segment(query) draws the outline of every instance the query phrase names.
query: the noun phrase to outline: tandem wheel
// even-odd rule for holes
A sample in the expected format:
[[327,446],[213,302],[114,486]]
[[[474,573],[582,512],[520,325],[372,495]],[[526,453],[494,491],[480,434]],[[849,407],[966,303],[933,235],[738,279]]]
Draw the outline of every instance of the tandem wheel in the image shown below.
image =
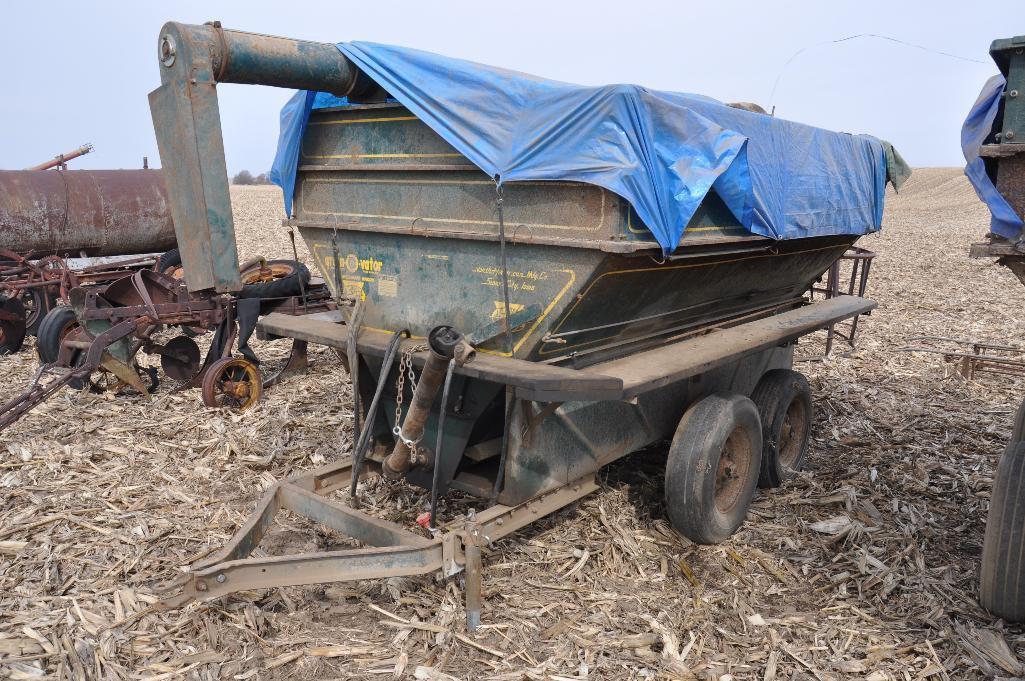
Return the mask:
[[793,478],[803,468],[806,458],[812,423],[812,401],[811,392],[807,379],[801,373],[787,369],[777,369],[765,372],[750,397],[757,407],[762,422],[762,453],[759,486],[765,488],[774,488]]
[[677,531],[696,543],[711,544],[722,542],[734,533],[744,521],[758,482],[762,452],[762,430],[758,409],[750,398],[736,394],[718,393],[706,397],[690,407],[681,419],[670,447],[665,480],[666,507],[671,523]]

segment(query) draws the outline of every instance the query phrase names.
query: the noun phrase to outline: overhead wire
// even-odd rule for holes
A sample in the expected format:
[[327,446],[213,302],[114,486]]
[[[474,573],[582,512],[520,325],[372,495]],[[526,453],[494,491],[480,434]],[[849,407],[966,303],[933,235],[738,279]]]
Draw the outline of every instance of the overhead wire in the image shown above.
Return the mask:
[[932,48],[885,35],[873,33],[859,33],[832,40],[825,41],[805,46],[794,52],[783,65],[775,78],[769,99],[769,112],[774,114],[775,106],[775,97],[780,82],[787,69],[794,60],[804,53],[814,48],[847,42],[855,39],[868,38],[879,39],[944,57],[967,62],[985,65],[989,62]]

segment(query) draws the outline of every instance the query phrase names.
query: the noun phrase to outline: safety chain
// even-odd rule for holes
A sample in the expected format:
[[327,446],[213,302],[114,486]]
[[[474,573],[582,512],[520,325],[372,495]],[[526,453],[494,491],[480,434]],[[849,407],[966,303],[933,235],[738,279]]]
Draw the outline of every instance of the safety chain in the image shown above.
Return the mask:
[[415,353],[427,350],[429,346],[425,344],[419,344],[406,349],[401,355],[398,368],[398,375],[396,389],[396,404],[394,426],[392,431],[393,435],[401,441],[411,450],[411,460],[417,461],[417,448],[422,436],[416,440],[410,440],[403,435],[401,427],[402,419],[402,406],[404,399],[404,387],[408,376],[409,385],[411,394],[415,394],[416,384],[416,375],[414,371],[412,358]]

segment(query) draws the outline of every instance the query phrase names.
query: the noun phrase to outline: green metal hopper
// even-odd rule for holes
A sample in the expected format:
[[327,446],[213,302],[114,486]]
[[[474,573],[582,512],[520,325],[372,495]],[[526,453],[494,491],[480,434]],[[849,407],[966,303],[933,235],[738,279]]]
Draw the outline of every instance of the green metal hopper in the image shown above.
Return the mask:
[[[795,418],[792,469],[782,465],[780,424],[797,397],[775,407],[766,402],[764,385],[785,375],[804,400],[808,389],[790,371],[796,338],[875,306],[862,298],[843,297],[809,305],[804,293],[854,242],[855,236],[827,236],[778,242],[749,234],[714,193],[708,194],[674,254],[667,258],[628,202],[602,187],[564,180],[497,184],[407,109],[393,103],[332,46],[172,23],[161,32],[162,85],[150,98],[175,219],[190,288],[231,289],[237,270],[214,85],[218,82],[262,83],[327,91],[356,100],[356,105],[314,111],[302,141],[292,215],[285,224],[298,229],[335,296],[357,302],[341,312],[292,319],[272,314],[261,322],[262,331],[344,349],[358,396],[355,456],[273,489],[228,548],[196,568],[180,602],[248,588],[405,574],[470,571],[468,617],[473,625],[480,542],[498,538],[594,489],[594,473],[603,465],[660,440],[673,439],[666,504],[676,527],[698,541],[721,541],[741,523],[764,461],[771,459],[785,478],[797,471],[807,446],[811,404]],[[335,495],[376,469],[441,494],[452,488],[480,497],[487,509],[476,518],[444,519],[447,528],[428,537],[370,518]],[[368,549],[262,560],[248,557],[279,508],[284,506],[361,539]],[[704,498],[679,498],[686,484],[709,486]],[[695,413],[718,423],[712,434]],[[686,457],[715,456],[707,464]],[[416,370],[407,377],[404,356]],[[712,442],[695,455],[696,442]]]

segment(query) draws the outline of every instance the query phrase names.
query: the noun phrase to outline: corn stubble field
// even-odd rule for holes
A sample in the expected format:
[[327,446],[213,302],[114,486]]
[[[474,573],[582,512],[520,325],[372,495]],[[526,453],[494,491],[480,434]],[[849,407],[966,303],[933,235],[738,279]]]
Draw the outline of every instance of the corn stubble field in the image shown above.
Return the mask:
[[[460,679],[964,679],[1025,675],[1025,632],[992,619],[977,606],[976,578],[992,477],[1024,387],[1019,380],[992,377],[966,382],[937,356],[897,352],[916,333],[1000,341],[1018,338],[1023,327],[1022,288],[1007,270],[966,256],[969,243],[985,235],[989,216],[957,169],[924,169],[888,205],[883,233],[860,242],[878,253],[869,290],[881,307],[862,323],[856,352],[819,362],[823,334],[804,340],[797,350],[815,393],[815,426],[808,470],[782,489],[759,494],[741,531],[724,545],[699,548],[675,534],[664,519],[661,477],[665,447],[638,453],[603,471],[601,491],[485,550],[484,627],[471,637],[465,631],[459,582],[428,577],[249,592],[171,612],[154,611],[159,589],[231,537],[268,484],[347,454],[351,441],[347,377],[332,351],[312,349],[312,370],[270,390],[259,407],[242,415],[205,409],[197,391],[176,392],[165,382],[149,402],[136,395],[61,394],[0,436],[0,489],[0,678],[193,679],[375,678]],[[242,255],[292,256],[275,187],[233,188]],[[372,513],[412,526],[426,499],[422,491],[370,482],[359,493]],[[287,517],[261,546],[268,553],[331,548],[337,540],[330,532]],[[0,374],[9,393],[21,388],[37,366],[33,348],[0,360]],[[281,342],[255,344],[270,364],[283,359],[287,349]],[[470,502],[453,498],[439,513],[450,517]]]

